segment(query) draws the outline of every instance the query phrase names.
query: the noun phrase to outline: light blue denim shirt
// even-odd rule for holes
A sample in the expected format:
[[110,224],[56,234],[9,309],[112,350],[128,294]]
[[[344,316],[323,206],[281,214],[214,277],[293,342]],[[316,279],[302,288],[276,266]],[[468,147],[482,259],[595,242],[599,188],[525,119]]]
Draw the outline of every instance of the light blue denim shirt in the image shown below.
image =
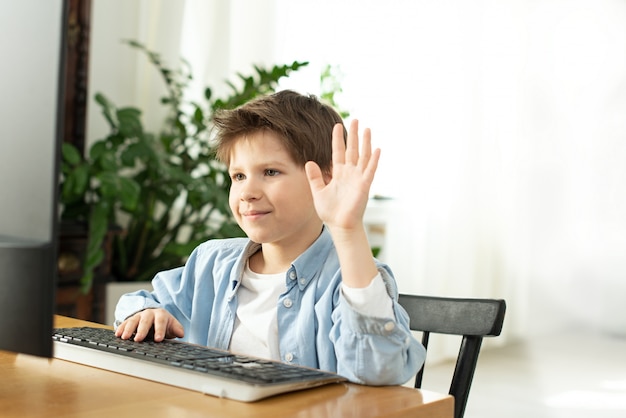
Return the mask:
[[[390,267],[376,261],[389,295],[393,300],[394,318],[380,318],[365,316],[354,310],[344,298],[341,291],[341,272],[337,255],[329,233],[325,227],[319,238],[293,262],[285,277],[287,290],[279,297],[277,315],[280,357],[282,361],[338,373],[353,382],[371,385],[392,385],[405,383],[418,371],[425,359],[425,349],[410,333],[408,315],[397,302],[397,288]],[[184,340],[194,343],[224,349],[228,349],[235,322],[237,306],[237,292],[247,259],[259,249],[259,245],[245,238],[206,241],[196,248],[190,256],[185,266],[157,274],[153,281],[154,292],[140,291],[122,296],[116,308],[116,326],[129,316],[144,309],[160,307],[166,309],[180,321],[185,330]]]

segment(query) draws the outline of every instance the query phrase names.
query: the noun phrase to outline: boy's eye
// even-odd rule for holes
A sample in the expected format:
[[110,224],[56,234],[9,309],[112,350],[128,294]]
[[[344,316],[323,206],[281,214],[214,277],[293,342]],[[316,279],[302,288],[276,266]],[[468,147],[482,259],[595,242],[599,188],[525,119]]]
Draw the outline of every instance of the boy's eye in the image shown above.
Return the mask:
[[279,171],[274,169],[266,169],[265,171],[266,175],[272,177],[270,176],[275,176],[279,174]]
[[240,181],[246,178],[245,177],[243,174],[239,173],[236,173],[231,175],[231,179],[234,181]]

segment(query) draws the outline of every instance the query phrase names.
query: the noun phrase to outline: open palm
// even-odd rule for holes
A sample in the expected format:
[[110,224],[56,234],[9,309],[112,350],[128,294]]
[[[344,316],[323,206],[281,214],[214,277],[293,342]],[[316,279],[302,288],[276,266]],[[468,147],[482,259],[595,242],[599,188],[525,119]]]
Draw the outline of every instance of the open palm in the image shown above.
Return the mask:
[[332,179],[324,178],[318,165],[313,162],[307,162],[305,168],[313,197],[315,208],[321,220],[331,228],[351,229],[361,225],[369,196],[369,192],[377,167],[380,154],[380,149],[371,150],[371,133],[369,129],[364,129],[362,147],[359,152],[358,120],[352,120],[348,133],[347,143],[344,144],[343,135],[343,128],[339,123],[333,128],[332,149]]

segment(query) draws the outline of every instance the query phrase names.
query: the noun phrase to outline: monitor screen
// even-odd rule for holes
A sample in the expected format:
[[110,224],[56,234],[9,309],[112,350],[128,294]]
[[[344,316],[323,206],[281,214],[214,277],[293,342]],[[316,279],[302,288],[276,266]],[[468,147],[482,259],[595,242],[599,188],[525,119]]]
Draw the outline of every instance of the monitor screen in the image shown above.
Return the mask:
[[56,275],[58,179],[60,145],[62,140],[64,84],[64,38],[67,10],[65,0],[21,0],[4,4],[0,19],[0,56],[4,57],[0,76],[0,113],[2,117],[2,134],[0,138],[0,349],[47,357],[52,357],[51,336],[55,302]]

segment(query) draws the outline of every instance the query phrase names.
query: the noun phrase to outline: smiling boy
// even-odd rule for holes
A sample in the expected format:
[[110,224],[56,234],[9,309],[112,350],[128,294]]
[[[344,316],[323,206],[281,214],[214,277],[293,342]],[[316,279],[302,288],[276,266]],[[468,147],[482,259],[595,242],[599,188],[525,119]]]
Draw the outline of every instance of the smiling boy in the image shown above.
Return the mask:
[[334,110],[313,97],[286,90],[254,100],[234,110],[218,112],[215,116],[217,157],[226,164],[232,181],[228,202],[235,218],[248,237],[207,241],[194,250],[184,267],[159,273],[153,281],[154,292],[141,291],[122,296],[116,310],[116,334],[122,338],[144,339],[152,327],[155,341],[177,337],[195,343],[336,372],[354,382],[375,385],[401,384],[409,380],[423,364],[426,351],[410,334],[407,314],[397,302],[397,288],[390,268],[372,257],[362,220],[381,150],[371,150],[371,134],[367,128],[363,133],[362,147],[359,151],[358,121],[352,121],[347,136],[340,117]]

